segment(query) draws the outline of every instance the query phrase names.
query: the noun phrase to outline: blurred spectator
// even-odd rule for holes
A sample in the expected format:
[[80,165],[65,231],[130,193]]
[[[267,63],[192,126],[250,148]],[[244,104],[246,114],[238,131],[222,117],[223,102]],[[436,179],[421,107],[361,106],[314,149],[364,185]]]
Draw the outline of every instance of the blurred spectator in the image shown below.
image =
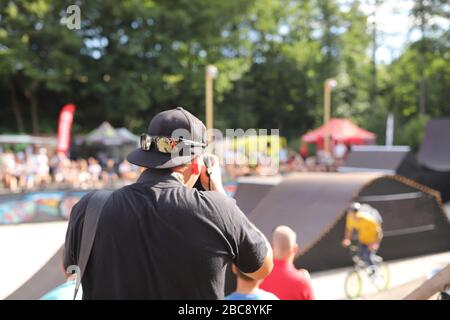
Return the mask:
[[53,154],[49,159],[49,168],[50,168],[49,172],[53,182],[54,182],[55,173],[58,169],[60,165],[60,160],[57,153],[53,153]]
[[334,160],[330,153],[324,150],[319,150],[317,153],[317,162],[319,165],[327,167],[332,165],[334,161]]
[[139,172],[139,168],[125,161],[121,163],[120,169],[121,175],[121,179],[117,177],[115,162],[111,159],[107,160],[104,171],[96,158],[70,160],[64,153],[53,153],[49,160],[47,150],[43,148],[38,149],[38,153],[34,154],[31,147],[27,152],[19,152],[15,154],[7,149],[0,154],[0,191],[2,186],[9,192],[23,192],[36,190],[36,188],[54,188],[95,189],[102,188],[104,184],[115,187],[135,181]]
[[307,158],[306,157],[305,163],[307,171],[315,171],[315,167],[317,166],[317,161],[316,157],[312,156]]
[[300,149],[300,156],[304,159],[306,159],[308,157],[309,153],[308,147],[306,143],[302,143]]
[[138,170],[137,166],[133,165],[130,163],[125,159],[120,164],[118,169],[120,178],[127,182],[134,182],[137,178],[137,170]]
[[236,275],[237,279],[237,286],[236,291],[225,297],[225,300],[279,300],[278,297],[271,293],[263,290],[258,287],[263,280],[255,280],[249,277],[243,273],[232,263],[232,272]]
[[36,157],[36,185],[40,187],[49,185],[51,182],[50,172],[49,161],[47,154],[47,150],[44,148],[40,148],[39,151],[38,155]]
[[16,187],[21,191],[25,189],[26,185],[26,171],[25,156],[23,152],[20,152],[16,154],[15,161],[15,166],[13,174],[13,178],[15,181]]
[[[101,153],[95,158],[70,160],[64,153],[52,152],[50,158],[47,148],[37,148],[37,153],[33,153],[34,148],[30,146],[25,152],[14,153],[7,149],[0,153],[0,187],[4,187],[8,192],[22,192],[31,191],[37,188],[55,188],[98,189],[104,186],[117,187],[136,181],[140,169],[124,160],[117,166],[113,159],[108,159],[105,153]],[[307,171],[320,171],[333,170],[332,166],[327,167],[316,162],[316,158],[312,157],[304,161],[298,153],[289,150],[287,154],[283,154],[277,159],[264,152],[254,152],[248,156],[241,150],[230,150],[225,151],[223,160],[224,174],[233,181],[242,176],[267,176],[279,174],[288,174],[292,172]],[[100,157],[104,158],[104,162],[100,161]]]
[[64,179],[63,168],[65,155],[62,153],[56,153],[51,157],[50,162],[50,173],[52,177],[52,181],[57,184],[60,184]]
[[295,257],[298,252],[298,246],[296,242],[296,234],[292,229],[286,226],[279,226],[274,231],[272,237],[272,243],[274,262],[274,267],[271,274],[265,278],[260,287],[265,290],[273,293],[282,300],[313,300],[314,296],[309,274],[305,269],[297,270],[293,263]]
[[17,190],[17,182],[14,177],[15,167],[15,157],[13,153],[9,151],[6,151],[3,155],[3,159],[4,177],[4,181],[6,188],[7,188],[12,192],[16,192]]
[[79,163],[78,180],[77,178],[78,186],[81,189],[87,190],[90,187],[91,177],[90,173],[88,171],[88,162],[84,159],[80,159],[78,163]]
[[340,160],[344,158],[347,152],[347,147],[344,143],[340,142],[335,145],[333,150],[333,154],[335,158],[336,159]]
[[280,163],[280,173],[299,172],[303,172],[307,171],[307,167],[304,160],[303,159],[298,153],[290,152],[289,155],[288,159],[286,163]]
[[88,173],[90,174],[91,182],[91,186],[94,188],[100,188],[101,186],[100,180],[102,171],[102,169],[99,163],[95,158],[91,157],[88,160]]
[[24,175],[25,173],[26,179],[26,190],[31,190],[35,187],[36,181],[36,175],[35,173],[36,169],[35,158],[31,153],[27,153],[26,157],[25,170]]
[[102,174],[102,179],[107,186],[111,186],[117,181],[118,177],[116,171],[115,165],[115,161],[112,159],[108,159],[106,162],[106,166],[103,171]]

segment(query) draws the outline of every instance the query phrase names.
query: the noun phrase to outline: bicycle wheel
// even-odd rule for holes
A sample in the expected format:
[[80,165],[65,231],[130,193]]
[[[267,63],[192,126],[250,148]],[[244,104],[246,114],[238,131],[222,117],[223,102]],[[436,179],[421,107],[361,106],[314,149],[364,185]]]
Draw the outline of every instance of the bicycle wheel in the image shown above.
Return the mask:
[[371,281],[378,291],[383,291],[387,289],[388,289],[390,282],[390,272],[388,267],[387,264],[380,264],[377,269],[374,275],[371,277]]
[[362,287],[362,278],[359,272],[355,270],[353,270],[347,274],[345,281],[344,288],[347,298],[352,299],[357,298],[361,295]]

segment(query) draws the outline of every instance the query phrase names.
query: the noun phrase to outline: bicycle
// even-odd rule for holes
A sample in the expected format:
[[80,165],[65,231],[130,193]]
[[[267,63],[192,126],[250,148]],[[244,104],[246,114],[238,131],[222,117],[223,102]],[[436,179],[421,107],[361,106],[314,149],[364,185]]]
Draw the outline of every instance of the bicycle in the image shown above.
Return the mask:
[[349,248],[352,260],[354,264],[352,270],[347,274],[344,285],[344,290],[347,298],[351,299],[360,298],[363,286],[363,275],[366,275],[372,285],[376,288],[377,292],[380,292],[388,289],[390,280],[390,272],[387,264],[383,262],[382,258],[376,255],[376,265],[373,267],[367,265],[357,254],[357,246],[350,246]]

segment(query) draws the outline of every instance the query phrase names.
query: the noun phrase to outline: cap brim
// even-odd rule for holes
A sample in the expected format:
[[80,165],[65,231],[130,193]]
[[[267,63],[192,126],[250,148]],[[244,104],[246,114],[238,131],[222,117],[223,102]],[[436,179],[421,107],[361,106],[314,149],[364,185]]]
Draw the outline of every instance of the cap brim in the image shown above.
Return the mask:
[[149,151],[144,151],[141,149],[136,149],[128,154],[127,159],[132,164],[143,167],[150,168],[162,169],[171,168],[188,163],[192,160],[193,156],[181,156],[172,158],[171,154],[167,154],[161,153],[153,149]]

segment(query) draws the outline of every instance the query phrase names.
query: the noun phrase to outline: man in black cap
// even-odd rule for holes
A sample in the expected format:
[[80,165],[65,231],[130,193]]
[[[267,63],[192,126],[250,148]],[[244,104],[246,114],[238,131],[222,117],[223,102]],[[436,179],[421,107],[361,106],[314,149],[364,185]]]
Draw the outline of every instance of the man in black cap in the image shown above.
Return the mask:
[[[130,163],[147,168],[136,183],[114,191],[105,203],[98,222],[95,239],[82,280],[83,299],[223,299],[226,267],[231,261],[246,275],[256,280],[262,279],[270,273],[273,266],[271,248],[263,234],[254,227],[236,205],[234,200],[226,196],[222,184],[218,158],[205,154],[206,140],[206,129],[202,122],[182,107],[158,113],[151,121],[146,134],[141,135],[141,148],[130,153],[127,158]],[[66,237],[64,264],[66,268],[78,264],[84,217],[89,200],[93,193],[88,193],[72,210]],[[199,178],[205,191],[192,188]],[[207,171],[204,162],[205,156],[212,163]]]

